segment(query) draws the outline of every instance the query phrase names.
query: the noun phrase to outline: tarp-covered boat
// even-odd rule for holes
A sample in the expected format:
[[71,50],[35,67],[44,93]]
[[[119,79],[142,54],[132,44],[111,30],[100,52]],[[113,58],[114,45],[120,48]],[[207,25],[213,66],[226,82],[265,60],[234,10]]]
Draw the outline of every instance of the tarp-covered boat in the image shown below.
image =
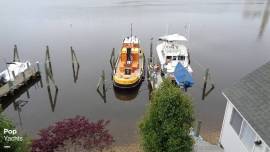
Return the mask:
[[178,85],[184,88],[185,89],[189,88],[190,86],[191,88],[194,83],[193,79],[191,75],[187,70],[186,67],[185,69],[181,63],[178,63],[175,69],[174,74],[174,78],[177,84]]

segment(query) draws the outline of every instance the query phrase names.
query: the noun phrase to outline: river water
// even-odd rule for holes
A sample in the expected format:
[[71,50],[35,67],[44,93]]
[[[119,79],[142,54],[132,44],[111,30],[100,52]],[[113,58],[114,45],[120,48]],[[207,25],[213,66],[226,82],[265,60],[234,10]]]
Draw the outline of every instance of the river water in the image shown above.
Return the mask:
[[[141,45],[144,49],[147,56],[149,55],[150,39],[154,37],[154,46],[158,37],[167,33],[184,33],[184,26],[190,23],[190,40],[191,62],[194,72],[195,86],[187,92],[193,99],[197,121],[202,120],[202,134],[204,138],[213,143],[217,143],[225,108],[226,102],[221,93],[222,89],[228,87],[243,76],[270,60],[270,30],[269,19],[270,5],[268,0],[135,0],[50,0],[28,0],[22,1],[18,0],[0,1],[0,67],[2,71],[5,67],[5,62],[11,60],[13,55],[13,45],[17,44],[21,60],[40,61],[42,72],[43,88],[36,86],[29,89],[30,99],[25,93],[16,100],[24,100],[29,101],[19,111],[14,109],[12,103],[4,110],[4,114],[9,118],[24,132],[35,138],[38,130],[45,128],[54,122],[79,115],[85,116],[93,121],[103,119],[112,121],[108,127],[118,144],[127,144],[136,142],[138,138],[137,127],[148,103],[149,93],[147,81],[143,82],[139,89],[132,92],[116,92],[112,87],[110,79],[110,71],[109,58],[113,47],[119,49],[123,38],[130,34],[130,24],[133,23],[133,33],[141,39]],[[44,66],[46,45],[49,45],[51,56],[52,66],[55,82],[59,89],[56,99],[55,97],[55,88],[51,86],[52,101],[50,99],[45,79]],[[201,100],[202,84],[205,68],[210,68],[211,77],[216,87],[204,101]],[[106,72],[107,100],[106,104],[95,90],[102,70]],[[80,64],[77,81],[74,83],[70,50],[69,46],[73,46]]]

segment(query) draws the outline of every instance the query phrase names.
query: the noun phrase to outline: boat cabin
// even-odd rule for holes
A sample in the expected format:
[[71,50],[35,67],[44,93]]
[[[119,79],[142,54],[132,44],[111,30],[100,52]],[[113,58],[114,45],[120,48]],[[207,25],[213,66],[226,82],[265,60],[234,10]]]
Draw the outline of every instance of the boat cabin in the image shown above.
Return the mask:
[[126,38],[124,41],[123,45],[121,49],[120,60],[119,58],[120,66],[120,72],[125,74],[126,75],[131,75],[131,73],[134,73],[139,67],[139,55],[141,52],[140,48],[139,47],[139,43],[137,39],[133,37],[129,38]]

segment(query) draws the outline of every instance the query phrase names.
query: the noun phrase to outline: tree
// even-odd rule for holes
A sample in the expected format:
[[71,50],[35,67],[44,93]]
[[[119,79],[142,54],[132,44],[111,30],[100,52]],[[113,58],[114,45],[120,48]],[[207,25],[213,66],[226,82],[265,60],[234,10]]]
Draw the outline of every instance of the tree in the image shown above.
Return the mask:
[[33,140],[32,145],[32,152],[38,152],[42,151],[47,152],[62,151],[90,151],[94,152],[97,151],[101,151],[109,147],[114,141],[113,137],[109,133],[106,127],[108,125],[109,121],[100,120],[96,122],[91,122],[86,118],[82,116],[76,116],[78,117],[66,119],[59,121],[45,129],[40,130],[39,134],[40,138]]
[[192,152],[193,142],[192,138],[190,135],[190,131],[192,124],[194,120],[193,115],[193,107],[190,98],[181,91],[178,86],[173,85],[170,80],[165,80],[158,89],[153,91],[150,105],[147,112],[139,126],[140,130],[140,134],[142,139],[142,145],[145,152]]
[[[8,137],[9,138],[17,138],[14,136],[19,136],[16,134],[12,135],[8,134],[4,134],[4,129],[14,130],[16,129],[15,127],[10,120],[5,117],[1,112],[0,115],[0,151],[3,152],[7,151],[14,152],[29,152],[31,143],[27,136],[20,136],[22,139],[22,141],[18,140],[10,141],[9,139],[5,139]],[[4,146],[10,146],[10,148],[6,149],[5,150]],[[2,111],[0,108],[0,112]]]

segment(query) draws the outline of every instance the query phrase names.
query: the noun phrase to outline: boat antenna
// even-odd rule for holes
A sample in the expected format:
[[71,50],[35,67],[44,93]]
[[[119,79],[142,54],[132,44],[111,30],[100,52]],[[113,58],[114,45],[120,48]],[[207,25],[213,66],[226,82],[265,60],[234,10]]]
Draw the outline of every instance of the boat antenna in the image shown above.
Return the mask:
[[169,24],[166,24],[165,36],[166,35],[170,34],[169,33]]
[[132,29],[133,31],[132,26],[132,22],[131,24],[131,38],[133,34],[132,33],[133,32]]
[[186,24],[185,27],[185,33],[188,40],[190,40],[190,24]]

